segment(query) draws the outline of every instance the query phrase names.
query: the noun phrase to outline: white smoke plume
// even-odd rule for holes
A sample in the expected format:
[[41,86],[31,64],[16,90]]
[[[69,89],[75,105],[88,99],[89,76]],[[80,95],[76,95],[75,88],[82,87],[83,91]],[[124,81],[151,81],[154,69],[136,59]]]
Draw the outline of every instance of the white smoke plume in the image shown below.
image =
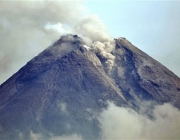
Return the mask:
[[105,62],[107,67],[105,67],[109,70],[111,70],[114,64],[114,62],[115,56],[111,54],[111,51],[114,49],[115,45],[113,43],[115,42],[106,42],[102,43],[102,42],[97,41],[92,44],[92,48],[96,53],[102,57],[102,59],[103,59],[107,60]]
[[[48,1],[44,0],[36,1],[0,1],[0,39],[0,50],[1,48],[0,57],[0,83],[4,82],[8,78],[13,74],[27,62],[51,44],[61,36],[68,33],[77,34],[84,39],[89,47],[93,42],[98,41],[105,42],[113,40],[108,33],[107,28],[97,15],[92,15],[88,16],[87,8],[83,4],[81,0],[65,1],[66,0],[58,1]],[[112,58],[106,62],[110,65],[112,65]]]
[[75,31],[80,34],[81,37],[85,40],[88,45],[91,45],[93,42],[98,41],[103,42],[108,41],[112,41],[112,39],[110,35],[109,36],[108,31],[106,27],[102,21],[101,21],[97,15],[90,15],[92,16],[88,16],[81,19],[77,24],[75,28]]
[[111,140],[126,139],[130,140],[141,139],[146,139],[150,140],[151,139],[158,140],[163,139],[174,140],[178,140],[180,137],[180,111],[176,108],[169,104],[160,105],[156,106],[154,110],[153,109],[153,114],[155,118],[154,120],[151,120],[144,115],[144,116],[137,113],[131,109],[124,108],[115,106],[113,103],[109,103],[109,108],[102,113],[101,115],[101,119],[100,119],[102,126],[102,139],[104,140],[108,140],[113,139]]

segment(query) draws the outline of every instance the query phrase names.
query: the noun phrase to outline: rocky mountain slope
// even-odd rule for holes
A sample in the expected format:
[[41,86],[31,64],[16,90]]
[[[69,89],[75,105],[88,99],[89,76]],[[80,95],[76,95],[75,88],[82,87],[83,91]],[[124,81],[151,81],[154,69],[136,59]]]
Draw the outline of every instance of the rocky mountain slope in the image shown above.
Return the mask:
[[8,140],[21,139],[31,139],[31,132],[43,135],[43,139],[47,139],[53,136],[57,136],[77,134],[82,136],[83,139],[101,139],[101,125],[98,119],[100,112],[107,107],[107,102],[109,101],[114,103],[118,106],[128,107],[138,111],[143,101],[150,101],[156,104],[161,104],[165,102],[169,102],[179,108],[180,108],[180,79],[165,67],[155,60],[134,46],[124,38],[115,39],[115,47],[110,54],[114,56],[114,63],[111,70],[107,70],[106,65],[107,60],[104,58],[97,52],[87,47],[83,40],[76,35],[67,35],[62,37],[56,42],[30,61],[9,79],[0,86],[0,139]]
[[115,41],[117,42],[116,49],[113,53],[116,57],[116,65],[114,69],[112,78],[116,81],[116,83],[123,92],[123,94],[127,100],[135,100],[136,103],[138,99],[142,100],[144,99],[148,100],[151,100],[159,102],[170,102],[177,107],[180,108],[180,78],[178,77],[164,66],[143,52],[134,46],[128,41],[124,38],[120,38]]

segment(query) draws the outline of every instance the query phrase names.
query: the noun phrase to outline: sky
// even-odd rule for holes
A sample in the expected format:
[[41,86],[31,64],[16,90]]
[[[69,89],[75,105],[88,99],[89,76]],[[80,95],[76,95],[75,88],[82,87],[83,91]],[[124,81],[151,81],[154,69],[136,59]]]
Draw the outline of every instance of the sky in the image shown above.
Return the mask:
[[107,27],[111,35],[115,37],[124,37],[137,47],[139,48],[160,62],[167,67],[177,75],[180,76],[180,17],[179,19],[180,11],[180,1],[169,1],[165,0],[165,1],[160,0],[136,1],[125,1],[117,0],[107,1],[109,0],[102,1],[86,1],[85,4],[92,13],[96,13],[105,24]]
[[77,34],[83,38],[89,46],[95,41],[105,41],[112,37],[124,37],[137,47],[145,52],[160,62],[171,70],[177,75],[180,76],[180,46],[179,48],[180,40],[180,1],[132,1],[110,0],[75,0],[49,1],[43,0],[35,1],[24,1],[11,0],[9,1],[0,1],[0,50],[0,83],[2,83],[16,72],[30,60],[37,55],[61,36],[68,33]]

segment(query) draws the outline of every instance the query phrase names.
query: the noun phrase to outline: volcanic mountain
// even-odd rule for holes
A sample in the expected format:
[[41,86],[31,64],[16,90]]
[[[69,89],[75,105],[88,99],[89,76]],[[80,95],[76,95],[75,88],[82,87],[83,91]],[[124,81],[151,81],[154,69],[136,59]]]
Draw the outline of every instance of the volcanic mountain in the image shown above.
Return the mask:
[[138,112],[141,107],[143,101],[149,101],[154,103],[152,104],[162,104],[168,102],[177,107],[180,108],[180,79],[173,73],[164,66],[134,46],[124,38],[119,38],[114,40],[115,44],[113,50],[108,55],[113,55],[113,64],[111,68],[107,70],[108,60],[109,59],[98,52],[87,46],[81,38],[76,35],[70,35],[63,36],[56,42],[30,61],[16,73],[0,86],[0,139],[7,140],[27,140],[31,139],[31,134],[41,134],[44,140],[48,139],[52,136],[57,136],[79,134],[84,140],[92,140],[101,139],[101,124],[98,119],[99,114],[108,106],[108,102],[113,102],[115,105],[133,109]]

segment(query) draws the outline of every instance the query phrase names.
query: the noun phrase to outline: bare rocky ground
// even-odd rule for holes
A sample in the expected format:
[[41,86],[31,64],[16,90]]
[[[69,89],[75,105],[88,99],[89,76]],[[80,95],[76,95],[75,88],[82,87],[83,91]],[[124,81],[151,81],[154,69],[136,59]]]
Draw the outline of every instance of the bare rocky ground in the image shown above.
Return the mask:
[[168,102],[179,108],[180,108],[180,78],[158,62],[134,46],[124,38],[115,39],[116,44],[115,49],[111,52],[115,57],[115,63],[110,71],[106,69],[105,64],[106,60],[92,50],[89,50],[84,47],[85,44],[82,39],[75,35],[68,35],[62,37],[56,42],[30,61],[16,73],[0,86],[0,139],[7,140],[19,140],[30,139],[30,134],[31,132],[43,135],[45,140],[52,136],[56,136],[76,134],[81,135],[83,139],[95,140],[96,139],[101,139],[101,125],[98,119],[100,112],[107,107],[107,101],[110,101],[114,103],[118,106],[128,107],[134,109],[137,113],[143,102],[148,101],[153,103],[151,107],[156,104],[160,104]]

